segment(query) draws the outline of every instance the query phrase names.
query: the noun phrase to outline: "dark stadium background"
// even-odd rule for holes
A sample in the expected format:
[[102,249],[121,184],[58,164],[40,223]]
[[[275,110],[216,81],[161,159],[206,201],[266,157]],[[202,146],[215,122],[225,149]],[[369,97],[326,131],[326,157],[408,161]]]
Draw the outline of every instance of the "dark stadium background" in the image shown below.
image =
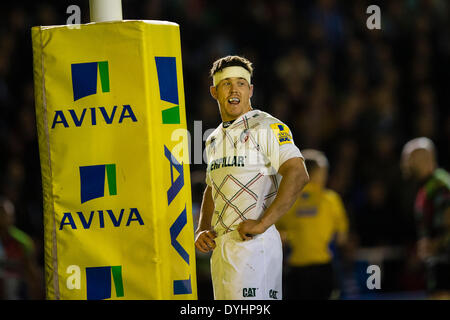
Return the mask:
[[[152,1],[122,0],[124,19],[168,20],[178,23],[181,29],[182,57],[188,129],[193,133],[193,122],[201,120],[203,129],[214,128],[220,123],[218,107],[209,94],[209,68],[214,60],[227,54],[240,54],[253,61],[255,69],[253,81],[255,88],[253,107],[269,112],[283,121],[292,129],[296,143],[301,149],[313,148],[325,151],[330,163],[329,186],[343,197],[350,221],[351,243],[339,258],[381,265],[382,289],[365,291],[363,274],[341,274],[342,288],[347,298],[364,299],[424,298],[424,269],[416,254],[414,218],[412,208],[416,184],[402,178],[399,163],[402,146],[410,139],[424,135],[435,141],[440,166],[450,170],[450,115],[449,111],[450,39],[450,3],[444,0],[342,1],[327,0],[313,1],[244,1],[168,0]],[[88,0],[54,1],[11,1],[0,5],[0,193],[12,200],[16,207],[16,226],[33,237],[37,251],[37,262],[43,274],[43,246],[42,197],[39,157],[35,119],[31,38],[31,26],[66,24],[68,5],[80,5],[83,23],[89,22]],[[192,164],[191,171],[194,217],[197,217],[204,181],[205,164]],[[199,299],[211,299],[208,256],[198,254]],[[381,30],[369,30],[366,26],[366,7],[375,3],[381,7]]]

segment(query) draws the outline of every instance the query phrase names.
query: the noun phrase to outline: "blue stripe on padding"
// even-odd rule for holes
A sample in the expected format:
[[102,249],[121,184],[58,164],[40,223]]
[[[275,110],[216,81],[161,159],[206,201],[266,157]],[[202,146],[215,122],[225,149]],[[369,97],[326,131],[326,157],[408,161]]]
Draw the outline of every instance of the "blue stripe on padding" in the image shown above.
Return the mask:
[[178,253],[185,261],[189,266],[189,255],[186,251],[177,240],[177,238],[179,234],[187,223],[187,221],[186,206],[175,221],[170,228],[171,243],[172,245]]
[[189,279],[183,280],[174,280],[173,283],[173,291],[175,295],[182,294],[191,294],[192,292],[191,281],[191,277],[189,274]]

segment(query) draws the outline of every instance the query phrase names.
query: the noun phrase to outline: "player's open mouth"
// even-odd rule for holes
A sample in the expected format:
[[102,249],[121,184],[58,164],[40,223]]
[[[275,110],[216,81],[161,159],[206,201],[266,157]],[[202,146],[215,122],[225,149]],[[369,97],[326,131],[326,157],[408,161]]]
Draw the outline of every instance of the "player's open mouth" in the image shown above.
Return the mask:
[[235,97],[228,99],[228,102],[231,104],[238,104],[240,103],[240,99],[236,97]]

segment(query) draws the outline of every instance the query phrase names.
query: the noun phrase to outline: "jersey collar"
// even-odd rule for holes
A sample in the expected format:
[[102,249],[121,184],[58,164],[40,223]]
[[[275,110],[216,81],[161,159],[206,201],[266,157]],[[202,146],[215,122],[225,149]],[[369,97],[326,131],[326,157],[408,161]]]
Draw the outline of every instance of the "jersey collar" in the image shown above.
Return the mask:
[[[221,124],[221,128],[224,130],[230,129],[234,127],[236,124],[240,123],[243,118],[246,117],[247,119],[251,117],[259,111],[260,110],[254,109],[253,109],[249,111],[241,115],[241,116],[234,120],[223,122]],[[226,123],[230,123],[232,124],[226,125]]]

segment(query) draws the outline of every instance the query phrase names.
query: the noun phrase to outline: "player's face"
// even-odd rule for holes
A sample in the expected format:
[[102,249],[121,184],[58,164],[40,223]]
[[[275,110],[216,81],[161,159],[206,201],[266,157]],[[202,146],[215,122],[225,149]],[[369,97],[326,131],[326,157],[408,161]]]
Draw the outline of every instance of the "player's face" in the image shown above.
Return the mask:
[[402,163],[402,171],[405,178],[411,178],[416,179],[420,177],[421,167],[421,162],[416,151],[415,151],[403,156]]
[[315,183],[321,187],[323,188],[326,185],[328,176],[328,168],[326,167],[316,167],[310,172],[309,173],[310,177],[310,181]]
[[410,156],[409,154],[407,155],[403,155],[402,158],[401,163],[401,167],[402,173],[404,178],[407,179],[411,178],[411,173],[410,162],[409,160]]
[[243,114],[251,110],[251,104],[250,99],[253,93],[253,85],[250,85],[244,78],[225,78],[215,87],[211,87],[211,94],[217,101],[219,105],[222,121],[228,121],[236,119]]
[[317,170],[316,174],[318,175],[318,181],[321,187],[325,187],[327,181],[328,175],[328,171],[327,167],[318,167]]

